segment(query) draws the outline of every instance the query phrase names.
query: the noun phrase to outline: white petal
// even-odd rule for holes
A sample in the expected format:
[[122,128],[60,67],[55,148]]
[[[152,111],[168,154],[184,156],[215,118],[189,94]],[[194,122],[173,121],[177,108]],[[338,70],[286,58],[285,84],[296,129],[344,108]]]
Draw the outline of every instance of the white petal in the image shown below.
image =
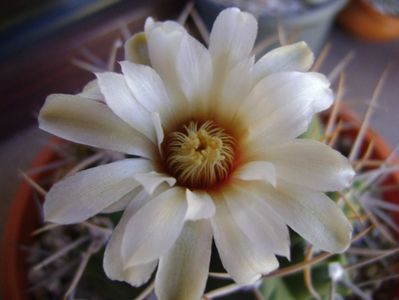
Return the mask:
[[171,110],[171,104],[164,85],[160,77],[151,67],[132,63],[127,61],[124,61],[120,63],[127,84],[137,101],[150,112],[157,112],[163,116],[164,120],[170,118]]
[[128,193],[119,200],[113,203],[102,210],[101,213],[112,213],[120,211],[127,209],[126,208],[135,197],[142,191],[142,187],[136,187],[136,188]]
[[201,100],[209,97],[208,96],[212,81],[212,63],[210,55],[207,49],[200,43],[189,35],[185,34],[181,42],[180,48],[177,54],[176,64],[177,68],[178,76],[182,89],[186,97],[190,101]]
[[180,234],[184,223],[184,217],[186,213],[187,207],[184,190],[179,187],[174,187],[157,196],[149,202],[136,213],[126,225],[126,232],[130,232],[128,235],[124,235],[122,243],[122,254],[125,268],[150,262],[160,257],[170,249]]
[[124,235],[129,235],[130,233],[125,230],[127,224],[140,207],[142,207],[148,199],[148,195],[141,193],[132,201],[124,213],[121,219],[116,227],[113,231],[111,238],[105,250],[103,263],[104,271],[109,278],[114,280],[125,281],[134,286],[139,286],[145,283],[149,279],[157,264],[157,261],[153,261],[148,263],[136,266],[125,268],[121,255],[121,251],[122,239]]
[[[224,117],[224,122],[234,124],[238,122],[235,119],[242,103],[246,98],[252,89],[253,88],[252,77],[252,69],[254,62],[254,57],[249,57],[240,61],[229,69],[230,70],[220,68],[215,70],[215,74],[214,85],[212,89],[212,93],[207,102],[208,109],[207,113],[211,114],[216,111],[219,114]],[[213,100],[217,98],[217,101]]]
[[40,128],[46,131],[72,141],[96,147],[103,148],[146,157],[152,157],[156,150],[153,144],[144,136],[121,120],[105,105],[101,103],[70,95],[54,94],[47,97],[46,101],[40,112],[39,119],[39,124]]
[[212,217],[215,213],[215,206],[212,199],[209,194],[203,191],[193,191],[193,192],[186,188],[186,195],[188,207],[186,215],[186,220],[192,220],[207,219]]
[[120,74],[108,72],[98,73],[96,75],[98,79],[100,88],[105,98],[107,104],[115,114],[119,116],[120,118],[147,137],[155,143],[156,141],[155,133],[152,124],[150,113],[141,105],[130,91],[125,81],[124,77]]
[[182,26],[175,22],[170,21],[164,22],[155,22],[150,18],[148,18],[145,24],[145,31],[148,43],[148,49],[152,67],[155,69],[162,79],[167,89],[170,100],[177,104],[181,107],[186,104],[186,100],[181,88],[176,68],[176,61],[182,40],[187,33],[185,29]]
[[326,109],[332,104],[333,98],[333,94],[329,86],[330,83],[326,77],[318,73],[314,73],[283,72],[273,74],[267,77],[258,83],[241,107],[240,112],[250,123],[250,139],[262,143],[261,147],[275,143],[280,143],[291,140],[296,137],[305,132],[314,114]]
[[249,57],[251,58],[246,58],[239,62],[227,73],[224,82],[223,80],[219,83],[215,83],[220,85],[221,93],[217,98],[217,102],[212,104],[211,106],[213,109],[215,105],[219,105],[217,109],[221,109],[224,113],[226,115],[233,117],[235,116],[242,102],[249,94],[253,87],[253,81],[252,70],[254,62],[254,57]]
[[208,275],[211,252],[212,242],[212,232],[211,227],[208,221],[204,220],[203,221],[191,222],[186,223],[179,237],[171,249],[165,255],[161,257],[155,281],[156,282],[155,291],[159,299],[166,300],[201,300],[204,291]]
[[337,151],[322,143],[313,140],[297,139],[288,143],[268,149],[266,156],[268,160],[274,164],[276,171],[278,177],[285,180],[296,184],[305,186],[311,189],[319,191],[333,191],[340,190],[350,185],[355,174],[348,160]]
[[251,184],[247,183],[242,186],[236,185],[227,190],[224,195],[226,200],[227,205],[235,221],[240,228],[248,237],[252,243],[256,244],[265,251],[288,257],[290,257],[290,244],[288,227],[266,202],[258,196],[252,188]]
[[96,100],[104,102],[105,100],[103,95],[102,94],[98,84],[98,81],[99,80],[95,79],[86,84],[86,85],[81,93],[77,94],[77,96],[84,98],[90,99],[92,100]]
[[338,206],[324,194],[308,190],[289,184],[278,182],[278,190],[266,185],[259,185],[259,193],[291,228],[316,247],[323,250],[334,253],[342,253],[347,249],[350,243],[352,231],[352,226]]
[[209,50],[215,64],[221,68],[231,67],[243,59],[249,56],[254,44],[257,32],[257,22],[253,15],[245,12],[241,12],[238,8],[229,8],[224,10],[219,14],[214,23],[210,36]]
[[278,262],[273,253],[264,251],[257,243],[253,243],[242,231],[235,222],[223,198],[219,198],[215,200],[216,208],[216,214],[211,220],[215,242],[222,262],[224,267],[227,271],[238,284],[253,284],[260,278],[261,274],[269,273],[278,267]]
[[175,21],[171,21],[169,20],[164,22],[160,22],[154,21],[153,17],[149,17],[146,19],[145,26],[145,32],[147,36],[150,35],[153,30],[160,28],[166,32],[168,33],[179,32],[185,33],[187,32],[185,28],[182,25]]
[[141,159],[127,159],[104,165],[99,166],[86,170],[82,171],[74,175],[65,178],[55,184],[46,195],[46,200],[44,204],[44,214],[47,221],[64,224],[68,224],[81,222],[98,213],[113,203],[117,201],[138,186],[138,182],[134,181],[134,173],[147,171],[151,169],[151,165],[149,161]]
[[147,192],[151,195],[153,194],[157,187],[158,187],[163,183],[165,182],[169,184],[169,186],[174,186],[176,182],[176,179],[167,175],[153,171],[145,173],[137,173],[134,175],[134,179],[142,185]]
[[162,146],[161,146],[164,139],[164,134],[160,117],[161,116],[157,113],[153,113],[152,112],[151,117],[156,134],[158,149],[159,152],[162,156],[163,151]]
[[274,186],[276,185],[276,171],[274,166],[272,163],[264,161],[253,161],[248,163],[247,163],[242,166],[234,172],[234,177],[247,181],[256,180],[264,180],[268,182]]
[[259,59],[255,65],[254,70],[254,81],[257,82],[265,77],[270,75],[274,73],[291,71],[295,71],[304,72],[308,71],[312,64],[314,60],[314,56],[311,50],[305,42],[301,41],[294,44],[283,46],[272,50]]
[[125,54],[125,58],[129,61],[134,63],[146,65],[150,65],[150,62],[148,52],[148,47],[145,33],[144,32],[140,32],[135,34],[128,40],[127,40],[124,46]]

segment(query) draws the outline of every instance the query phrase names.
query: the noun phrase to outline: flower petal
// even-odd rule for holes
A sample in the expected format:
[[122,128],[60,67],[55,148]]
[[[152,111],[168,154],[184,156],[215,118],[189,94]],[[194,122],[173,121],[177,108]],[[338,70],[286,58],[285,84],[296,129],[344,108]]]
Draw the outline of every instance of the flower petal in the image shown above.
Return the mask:
[[238,284],[252,284],[260,278],[261,274],[269,273],[278,267],[278,262],[272,252],[267,252],[260,248],[258,244],[253,242],[246,236],[235,222],[227,205],[222,197],[218,197],[215,202],[216,206],[216,214],[211,220],[215,242],[222,262],[224,267],[227,271]]
[[186,195],[188,207],[186,215],[186,220],[192,220],[207,219],[212,217],[215,213],[215,206],[212,199],[209,194],[203,191],[193,191],[193,192],[186,188]]
[[275,147],[268,148],[266,156],[269,161],[275,166],[277,175],[281,179],[319,191],[333,191],[340,190],[350,185],[355,174],[348,160],[337,151],[322,143],[313,140],[301,139],[296,139],[292,141]]
[[96,73],[101,91],[105,97],[106,102],[113,112],[123,120],[152,141],[156,143],[155,133],[152,124],[150,113],[141,105],[130,91],[125,81],[124,77],[120,74],[108,72]]
[[103,102],[105,101],[104,97],[102,94],[98,84],[98,80],[96,79],[95,79],[86,84],[81,93],[77,94],[77,96],[88,99],[95,100]]
[[174,187],[160,194],[154,198],[139,210],[131,219],[127,224],[125,230],[130,233],[124,236],[122,242],[122,254],[125,269],[135,265],[139,265],[150,262],[160,257],[169,250],[179,236],[183,226],[187,207],[184,190],[179,187]]
[[197,300],[201,299],[204,291],[208,275],[212,244],[212,232],[211,227],[208,221],[204,220],[195,222],[187,222],[184,227],[179,237],[171,249],[165,255],[161,257],[155,281],[156,282],[155,291],[159,299],[168,300],[184,300],[188,299]]
[[145,33],[144,32],[140,32],[135,34],[128,40],[127,40],[124,46],[125,54],[125,58],[129,61],[138,64],[146,65],[150,65],[150,61],[148,53],[148,47]]
[[40,112],[39,119],[39,125],[41,129],[74,142],[107,149],[150,158],[154,155],[156,149],[152,143],[143,135],[129,126],[121,120],[104,104],[75,96],[59,94],[54,94],[47,97],[46,101]]
[[125,281],[134,286],[139,286],[145,283],[149,279],[157,264],[157,261],[153,261],[148,263],[127,268],[125,268],[121,255],[121,248],[123,236],[130,234],[125,230],[128,222],[133,216],[148,200],[148,194],[142,192],[137,195],[126,209],[121,219],[116,227],[113,231],[111,238],[105,250],[103,263],[104,271],[109,278],[114,280]]
[[274,49],[267,53],[262,57],[258,60],[254,67],[254,81],[257,82],[261,80],[265,77],[270,75],[274,73],[295,71],[304,72],[308,71],[312,65],[314,60],[314,56],[312,51],[305,42],[301,41],[294,44],[284,46]]
[[[258,141],[258,145],[262,148],[268,148],[264,145],[267,145],[289,141],[305,132],[314,114],[326,109],[332,104],[333,98],[333,93],[329,87],[330,83],[326,77],[318,73],[281,72],[273,74],[265,78],[257,84],[241,107],[240,112],[243,117],[250,122],[250,127],[249,140]],[[250,148],[257,149],[256,145]]]
[[257,244],[263,251],[270,252],[290,258],[290,244],[288,228],[281,218],[279,217],[267,203],[256,194],[250,183],[246,183],[241,186],[237,184],[226,190],[224,194],[227,205],[236,223],[240,228],[248,237],[252,243]]
[[227,75],[223,87],[222,94],[224,101],[232,101],[233,98],[234,103],[240,104],[243,100],[249,93],[253,87],[252,72],[254,64],[254,56],[246,58],[238,62],[230,71]]
[[176,68],[176,61],[182,40],[187,33],[185,29],[180,24],[171,21],[161,22],[154,22],[152,18],[147,18],[145,25],[145,31],[148,43],[148,47],[149,55],[152,67],[155,69],[162,79],[167,89],[170,100],[179,105],[176,105],[181,108],[182,106],[186,107],[187,102],[181,88]]
[[220,85],[220,95],[217,96],[217,101],[210,106],[215,109],[216,104],[218,109],[224,112],[224,115],[229,116],[232,118],[236,115],[238,109],[239,109],[242,102],[249,94],[253,87],[253,81],[252,70],[254,62],[254,57],[249,57],[251,58],[246,58],[236,64],[226,75],[224,80],[219,83],[215,83]]
[[161,155],[163,154],[162,143],[164,139],[164,133],[160,116],[158,113],[153,113],[152,112],[151,117],[156,135],[157,141],[158,150]]
[[127,61],[124,61],[120,63],[127,84],[137,101],[150,112],[157,112],[163,116],[163,120],[170,118],[171,112],[171,102],[167,94],[166,89],[161,79],[154,69],[148,66],[135,64]]
[[102,213],[114,213],[120,211],[127,209],[126,208],[135,197],[142,191],[142,187],[137,187],[128,193],[119,200],[118,200],[105,208],[100,212]]
[[250,56],[255,40],[257,32],[257,22],[253,15],[245,12],[241,12],[238,8],[229,8],[222,11],[215,20],[210,36],[209,49],[211,55],[214,63],[218,68],[225,69],[229,69],[235,65],[238,62]]
[[295,231],[316,247],[322,250],[334,253],[343,253],[348,247],[351,240],[352,226],[338,206],[329,198],[325,194],[305,189],[289,184],[282,182],[278,182],[278,190],[264,184],[258,184],[258,192],[282,219]]
[[176,179],[165,174],[160,173],[153,171],[145,173],[137,173],[134,175],[134,179],[142,185],[147,192],[151,195],[152,195],[157,188],[158,187],[163,183],[165,182],[169,184],[169,186],[174,186],[176,182]]
[[264,180],[268,182],[274,186],[276,185],[276,171],[274,166],[272,163],[264,161],[253,161],[243,165],[237,170],[234,173],[234,177],[240,179],[247,181],[256,180]]
[[65,178],[55,184],[46,195],[46,200],[44,204],[44,214],[47,221],[64,224],[78,223],[87,219],[100,212],[107,207],[120,199],[140,184],[134,180],[134,174],[138,172],[143,172],[151,169],[151,165],[149,161],[141,159],[127,159],[104,165],[99,166],[79,172],[76,174]]
[[211,86],[213,77],[211,57],[207,49],[200,43],[189,35],[185,34],[182,39],[178,53],[177,52],[176,64],[178,76],[183,92],[188,100],[190,101],[208,100],[208,96]]

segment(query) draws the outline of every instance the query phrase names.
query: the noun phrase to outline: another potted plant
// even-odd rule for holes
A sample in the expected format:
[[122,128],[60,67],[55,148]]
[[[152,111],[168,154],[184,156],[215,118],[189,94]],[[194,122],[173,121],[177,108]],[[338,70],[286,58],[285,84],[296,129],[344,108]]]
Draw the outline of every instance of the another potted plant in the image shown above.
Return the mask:
[[258,18],[259,24],[258,44],[262,47],[262,40],[267,46],[264,51],[277,45],[277,39],[272,39],[282,30],[288,42],[299,41],[305,41],[315,53],[318,53],[326,39],[328,33],[337,13],[344,7],[347,2],[346,0],[303,0],[299,1],[295,0],[278,1],[272,0],[197,0],[198,11],[210,29],[218,13],[223,9],[233,5],[239,7],[252,13]]
[[339,22],[347,31],[360,38],[371,41],[381,42],[395,40],[399,38],[399,4],[395,1],[365,0],[352,0],[339,16]]

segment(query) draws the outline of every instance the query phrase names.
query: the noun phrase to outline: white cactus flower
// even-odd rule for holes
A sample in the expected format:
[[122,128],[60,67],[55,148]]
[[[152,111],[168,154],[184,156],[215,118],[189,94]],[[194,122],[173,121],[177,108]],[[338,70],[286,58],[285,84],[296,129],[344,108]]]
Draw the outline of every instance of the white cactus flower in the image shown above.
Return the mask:
[[[96,74],[100,92],[93,83],[79,95],[50,94],[40,113],[40,127],[49,132],[75,142],[138,156],[95,167],[65,178],[53,186],[46,197],[44,208],[46,221],[67,224],[81,222],[97,214],[124,210],[123,216],[113,233],[105,251],[104,268],[108,277],[138,286],[146,282],[157,266],[156,293],[159,299],[200,299],[204,291],[210,262],[212,239],[214,240],[224,267],[238,284],[250,284],[279,267],[276,255],[290,257],[288,225],[317,248],[331,252],[342,252],[348,247],[351,237],[352,227],[338,207],[324,192],[343,189],[349,185],[354,173],[346,158],[326,145],[316,141],[298,138],[307,128],[314,114],[328,108],[334,100],[329,81],[319,73],[307,72],[313,62],[313,54],[304,42],[278,48],[266,54],[255,63],[252,51],[257,31],[257,22],[251,14],[231,8],[222,11],[215,21],[210,37],[209,50],[189,35],[184,28],[175,22],[155,22],[150,18],[146,21],[144,36],[149,65],[121,61],[122,74],[108,72]],[[137,53],[129,53],[129,45],[127,57],[137,57]]]

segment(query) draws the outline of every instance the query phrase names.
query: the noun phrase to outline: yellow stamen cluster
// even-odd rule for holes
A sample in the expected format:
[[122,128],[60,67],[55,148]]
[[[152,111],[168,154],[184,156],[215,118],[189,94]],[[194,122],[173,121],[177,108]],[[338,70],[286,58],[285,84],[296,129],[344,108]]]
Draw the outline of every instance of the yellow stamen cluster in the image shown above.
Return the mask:
[[192,121],[183,126],[182,130],[173,132],[166,138],[166,163],[168,170],[177,180],[179,184],[192,188],[207,188],[212,187],[225,180],[228,176],[234,160],[234,139],[222,128],[212,121],[207,121],[201,124],[197,122]]

